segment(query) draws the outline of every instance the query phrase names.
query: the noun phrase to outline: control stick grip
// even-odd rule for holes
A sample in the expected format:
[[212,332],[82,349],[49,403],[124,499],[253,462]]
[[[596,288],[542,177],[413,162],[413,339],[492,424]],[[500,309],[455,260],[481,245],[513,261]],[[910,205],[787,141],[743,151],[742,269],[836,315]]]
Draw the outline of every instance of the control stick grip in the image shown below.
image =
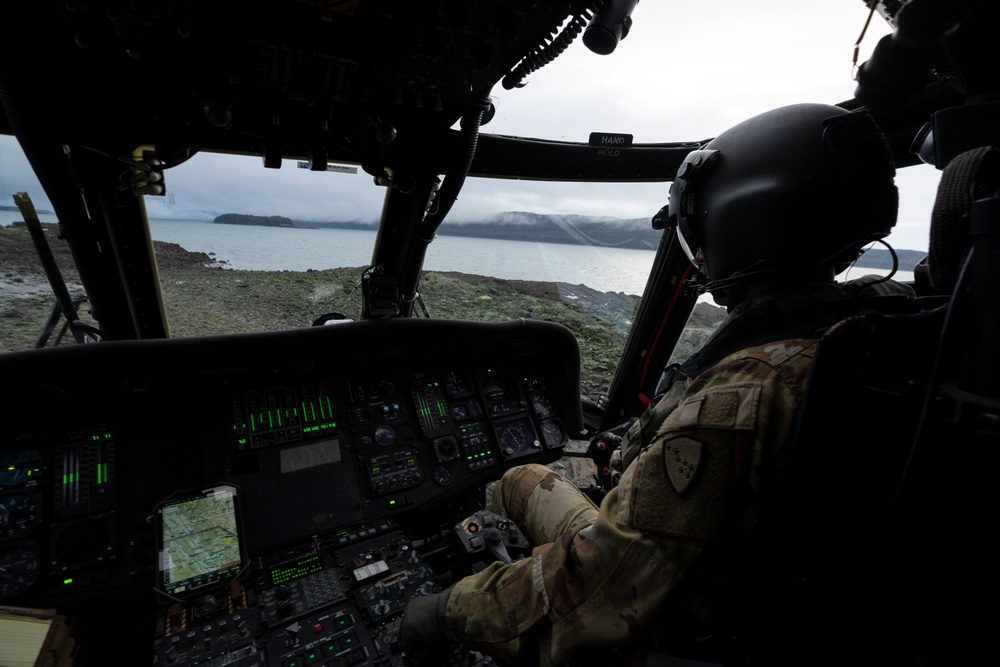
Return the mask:
[[488,551],[498,560],[505,563],[510,563],[518,559],[511,555],[521,552],[526,554],[530,547],[530,543],[515,523],[506,517],[489,511],[482,510],[477,512],[455,525],[455,533],[466,552],[472,554]]

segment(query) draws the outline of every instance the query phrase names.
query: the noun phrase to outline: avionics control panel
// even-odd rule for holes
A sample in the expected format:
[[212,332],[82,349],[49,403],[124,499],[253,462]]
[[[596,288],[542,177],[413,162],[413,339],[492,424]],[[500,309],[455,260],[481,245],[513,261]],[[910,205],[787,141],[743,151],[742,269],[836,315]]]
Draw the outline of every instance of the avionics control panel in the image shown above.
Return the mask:
[[550,381],[525,364],[467,366],[460,362],[441,368],[383,370],[365,375],[330,376],[302,381],[233,389],[218,416],[230,438],[224,458],[225,480],[240,485],[251,516],[258,518],[246,527],[251,548],[266,548],[318,530],[334,530],[350,523],[378,520],[454,495],[476,481],[499,477],[505,468],[521,460],[553,460],[568,440],[567,426],[556,406]]
[[[564,327],[538,322],[490,324],[390,319],[249,336],[84,345],[5,355],[0,359],[0,397],[7,409],[0,445],[0,604],[53,609],[88,618],[84,626],[98,637],[94,648],[80,647],[134,663],[137,652],[155,646],[151,661],[163,665],[401,664],[397,623],[407,600],[439,590],[452,575],[459,540],[443,540],[468,513],[470,493],[523,461],[547,462],[559,457],[568,437],[581,430],[577,342]],[[202,523],[220,545],[232,544],[223,531],[238,529],[242,555],[211,565],[228,575],[192,578],[219,586],[190,597],[183,587],[168,597],[154,590],[165,562],[155,512],[177,496],[222,489],[238,498],[238,523]],[[212,548],[190,562],[211,561]],[[482,659],[463,654],[456,665]]]
[[155,635],[153,664],[267,665],[281,667],[319,663],[326,665],[404,665],[404,658],[399,642],[399,616],[411,598],[440,592],[434,571],[392,521],[385,521],[326,536],[320,536],[255,556],[245,577],[219,592],[184,603],[172,604],[159,618]]

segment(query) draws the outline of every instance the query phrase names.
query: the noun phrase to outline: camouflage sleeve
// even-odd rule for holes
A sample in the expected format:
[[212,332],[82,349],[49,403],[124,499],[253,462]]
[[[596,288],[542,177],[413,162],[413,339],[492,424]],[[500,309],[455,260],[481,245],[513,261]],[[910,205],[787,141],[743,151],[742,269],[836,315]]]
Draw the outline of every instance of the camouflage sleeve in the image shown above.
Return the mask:
[[535,548],[530,557],[509,565],[494,563],[484,571],[461,580],[452,589],[445,618],[461,640],[469,646],[482,650],[509,664],[559,665],[584,644],[593,647],[612,647],[636,640],[642,632],[642,621],[653,614],[680,573],[699,553],[696,545],[679,544],[667,557],[657,540],[647,538],[640,531],[619,525],[616,520],[617,488],[604,500],[594,523],[562,534],[559,540]]
[[811,357],[810,346],[795,344],[774,344],[731,356],[693,382],[678,405],[664,418],[651,441],[626,470],[619,486],[606,496],[593,523],[575,524],[551,543],[536,547],[529,558],[510,565],[495,564],[456,583],[448,600],[446,620],[458,636],[467,644],[512,664],[562,665],[577,650],[632,645],[650,633],[650,625],[667,604],[674,602],[681,577],[692,569],[708,545],[723,542],[736,533],[754,504],[756,465],[768,467],[772,443],[783,443],[790,433]]

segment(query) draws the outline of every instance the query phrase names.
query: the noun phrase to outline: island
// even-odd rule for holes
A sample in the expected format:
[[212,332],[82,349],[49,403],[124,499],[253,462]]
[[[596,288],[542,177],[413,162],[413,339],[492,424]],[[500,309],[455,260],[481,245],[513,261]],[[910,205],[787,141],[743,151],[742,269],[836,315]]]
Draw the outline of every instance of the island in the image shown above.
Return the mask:
[[227,213],[216,216],[213,222],[219,224],[249,225],[256,226],[315,229],[315,227],[305,227],[295,224],[290,218],[283,216],[261,216],[246,214]]

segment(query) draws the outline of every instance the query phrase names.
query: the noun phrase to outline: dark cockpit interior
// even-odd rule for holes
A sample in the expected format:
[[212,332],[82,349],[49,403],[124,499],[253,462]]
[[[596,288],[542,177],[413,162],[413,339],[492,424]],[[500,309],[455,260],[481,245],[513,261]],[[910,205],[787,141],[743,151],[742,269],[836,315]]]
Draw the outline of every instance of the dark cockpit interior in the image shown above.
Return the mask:
[[[481,563],[525,553],[528,546],[516,526],[486,511],[486,485],[519,463],[556,461],[571,441],[597,442],[645,409],[698,296],[690,287],[691,267],[667,229],[604,404],[581,402],[579,348],[573,332],[559,324],[527,319],[494,324],[420,318],[415,306],[425,253],[468,177],[589,182],[668,182],[700,137],[618,147],[611,161],[599,134],[590,144],[489,134],[492,89],[515,89],[579,38],[597,53],[610,53],[642,14],[637,0],[173,0],[151,4],[126,0],[4,2],[0,15],[8,39],[0,40],[0,133],[15,136],[51,203],[87,294],[89,311],[75,329],[89,342],[0,355],[0,610],[51,610],[67,626],[52,665],[128,664],[297,667],[301,665],[404,665],[398,634],[400,614],[410,598],[435,592]],[[142,198],[161,195],[171,169],[203,151],[258,156],[267,170],[295,158],[322,172],[332,162],[357,165],[386,191],[361,320],[266,333],[171,339]],[[898,169],[928,161],[940,169],[968,149],[996,144],[1000,130],[1000,13],[992,0],[843,0],[866,5],[895,29],[860,66],[854,98],[827,102],[870,112],[890,142]],[[996,350],[972,360],[948,357],[938,366],[976,376],[949,399],[961,423],[941,437],[965,435],[967,416],[977,437],[996,444]],[[998,330],[997,267],[978,240],[979,278],[968,349],[989,350]],[[969,286],[925,287],[918,269],[916,286],[938,305]],[[967,256],[964,237],[936,254],[956,264]],[[452,664],[493,664],[488,655],[459,653]],[[996,212],[991,230],[972,231],[996,252]]]
[[[456,566],[457,535],[440,530],[441,517],[468,516],[482,509],[481,484],[517,462],[555,460],[572,433],[582,430],[577,343],[565,327],[528,321],[499,325],[408,319],[199,340],[113,342],[57,348],[44,368],[29,357],[5,366],[8,377],[19,377],[19,404],[44,422],[13,433],[3,452],[3,599],[66,612],[97,607],[111,624],[104,642],[148,656],[152,598],[160,601],[156,663],[198,662],[222,652],[237,664],[281,664],[324,642],[335,644],[326,654],[371,664],[397,649],[391,623],[380,637],[377,623],[361,619],[361,608],[371,608],[372,620],[397,616],[411,596],[441,589],[433,572]],[[203,500],[219,485],[236,501],[226,516]],[[357,582],[344,577],[361,566],[384,568]],[[489,547],[482,536],[470,532],[470,556]],[[276,631],[269,648],[254,645]],[[416,539],[415,526],[436,526]],[[287,628],[292,624],[303,627],[301,638]]]

